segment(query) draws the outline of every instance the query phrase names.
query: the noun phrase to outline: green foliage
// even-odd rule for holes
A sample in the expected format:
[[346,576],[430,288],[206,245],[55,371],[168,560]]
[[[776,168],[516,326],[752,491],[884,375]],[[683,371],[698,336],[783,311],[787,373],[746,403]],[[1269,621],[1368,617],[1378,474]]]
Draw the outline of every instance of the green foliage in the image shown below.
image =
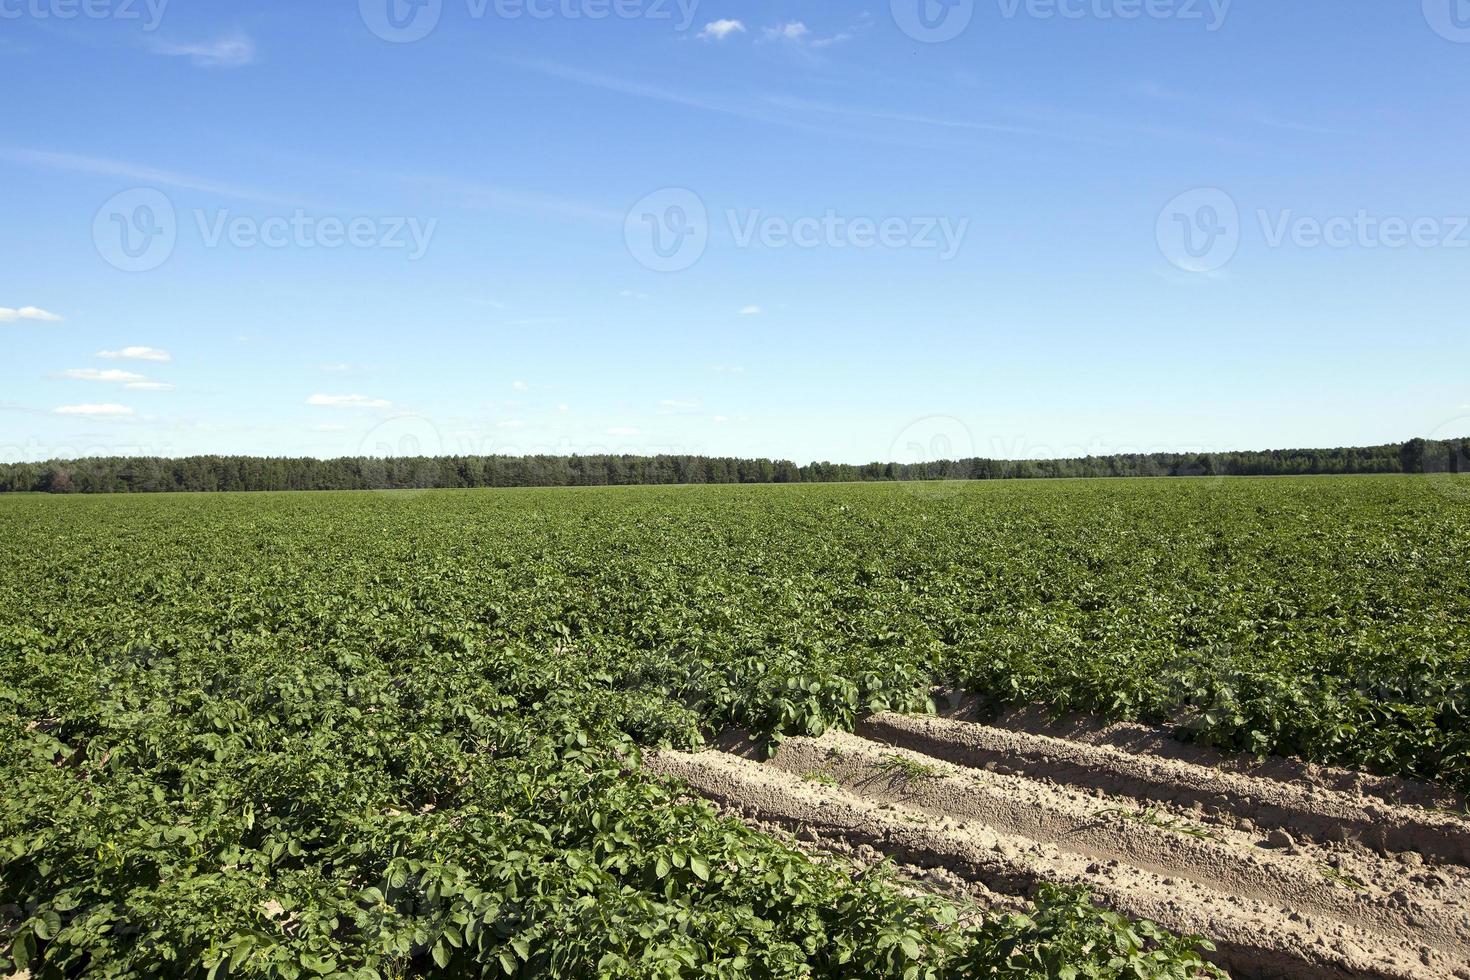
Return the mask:
[[1109,808],[1099,811],[1096,815],[1100,817],[1115,817],[1174,833],[1202,840],[1220,840],[1219,836],[1202,827],[1163,813],[1151,808],[1135,811],[1118,808]]
[[1198,950],[1214,948],[1197,937],[1175,937],[1149,923],[1136,923],[1094,907],[1084,891],[1047,887],[1038,896],[1038,910],[1028,915],[1015,915],[985,923],[962,968],[961,976],[1008,978],[1012,980],[1070,980],[1085,978],[1100,980],[1177,980],[1224,975],[1201,960]]
[[[846,727],[873,710],[925,711],[934,682],[959,683],[997,704],[1034,701],[1116,717],[1180,723],[1199,741],[1263,753],[1287,752],[1470,787],[1470,711],[1466,700],[1470,530],[1464,510],[1423,480],[1396,479],[978,484],[922,495],[901,486],[747,487],[364,494],[7,498],[0,501],[0,770],[0,956],[29,963],[33,976],[363,978],[423,976],[936,977],[1073,966],[1080,976],[1191,976],[1190,944],[1107,917],[1071,896],[1043,895],[1032,918],[960,930],[943,904],[906,898],[880,875],[852,879],[748,831],[637,772],[641,746],[694,746],[731,722],[771,739]],[[1117,956],[1181,972],[1116,973]],[[1132,929],[1139,952],[1116,952]],[[1112,947],[1080,941],[1100,929]]]

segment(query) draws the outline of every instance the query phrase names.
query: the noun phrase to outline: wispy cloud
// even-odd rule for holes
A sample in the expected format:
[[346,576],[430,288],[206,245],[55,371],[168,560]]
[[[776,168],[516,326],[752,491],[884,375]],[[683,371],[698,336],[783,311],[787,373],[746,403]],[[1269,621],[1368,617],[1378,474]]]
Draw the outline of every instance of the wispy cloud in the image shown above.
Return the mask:
[[763,30],[763,38],[767,41],[781,42],[799,48],[821,49],[851,40],[856,32],[870,25],[870,14],[862,14],[857,23],[845,30],[829,35],[817,35],[802,21],[783,22],[773,27],[768,27]]
[[109,383],[143,382],[147,379],[142,375],[127,371],[115,369],[78,368],[63,371],[60,376],[67,379]]
[[751,304],[743,307],[739,310],[740,315],[747,316],[762,315],[764,311],[761,305]]
[[335,395],[327,394],[313,394],[306,400],[308,405],[336,408],[353,409],[387,409],[392,407],[392,403],[388,400],[356,394]]
[[1357,137],[1363,134],[1350,129],[1325,125],[1319,120],[1306,121],[1286,117],[1248,105],[1225,104],[1190,93],[1169,88],[1151,80],[1129,86],[1126,91],[1130,95],[1155,102],[1169,104],[1189,111],[1195,115],[1207,114],[1265,128],[1321,136]]
[[[615,77],[551,62],[513,59],[509,62],[525,70],[574,83],[639,98],[776,125],[821,135],[863,138],[873,138],[870,134],[836,131],[811,124],[776,113],[762,111],[752,107],[749,99],[729,99],[716,96],[706,96]],[[617,220],[623,220],[624,215],[619,214]],[[886,138],[879,138],[884,142],[891,142]]]
[[0,159],[47,169],[77,172],[109,177],[119,177],[142,184],[166,186],[270,205],[297,207],[313,207],[312,202],[180,172],[170,171],[138,163],[68,153],[16,147],[0,147]]
[[141,381],[129,382],[124,387],[131,390],[162,391],[174,390],[175,386],[170,383],[146,380]]
[[34,306],[26,306],[18,309],[4,307],[0,307],[0,322],[12,322],[23,320],[42,322],[60,322],[63,318],[58,315]]
[[[622,223],[626,216],[623,211],[558,196],[491,185],[470,181],[431,175],[397,175],[398,179],[425,191],[441,193],[458,199],[457,203],[464,207],[528,215],[534,217],[550,217],[602,223]],[[504,308],[502,303],[495,308]]]
[[175,43],[156,38],[152,43],[152,49],[155,54],[189,58],[193,66],[205,68],[238,68],[253,64],[256,59],[256,48],[253,40],[245,34],[238,33],[211,40],[188,43]]
[[786,109],[889,122],[897,122],[932,128],[1065,139],[1086,142],[1093,141],[1088,137],[1055,129],[1041,128],[994,121],[962,119],[896,111],[845,106],[778,95],[767,95],[762,98],[766,104]]
[[721,19],[706,24],[696,37],[706,40],[723,40],[733,34],[746,32],[746,28],[742,21],[735,19]]
[[950,119],[805,101],[772,94],[759,94],[736,99],[688,92],[602,74],[552,62],[508,58],[508,63],[532,72],[578,84],[635,97],[761,122],[815,135],[918,148],[951,148],[953,143],[894,133],[891,128],[858,128],[835,126],[822,121],[822,117],[856,120],[901,121],[928,128],[1094,141],[1073,135],[1068,128],[1042,129],[1004,123]]
[[810,30],[803,22],[795,21],[781,24],[774,27],[765,28],[763,33],[767,39],[782,40],[790,42],[801,42],[810,35]]
[[100,350],[94,356],[98,358],[136,360],[155,362],[170,362],[173,358],[167,350],[146,346],[129,346],[116,350]]
[[103,418],[132,416],[135,412],[132,408],[119,404],[103,403],[101,404],[84,404],[60,406],[52,410],[57,415]]

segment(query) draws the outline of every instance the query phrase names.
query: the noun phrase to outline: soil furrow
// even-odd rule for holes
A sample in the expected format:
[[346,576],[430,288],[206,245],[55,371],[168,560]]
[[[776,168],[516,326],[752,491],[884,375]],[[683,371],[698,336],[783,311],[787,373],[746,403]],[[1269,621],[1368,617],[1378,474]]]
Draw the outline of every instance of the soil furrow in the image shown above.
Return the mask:
[[1152,755],[1137,755],[1110,746],[1089,744],[951,719],[882,713],[869,717],[858,729],[865,737],[969,767],[1022,776],[1199,811],[1204,818],[1279,828],[1294,836],[1321,843],[1349,842],[1382,852],[1409,852],[1460,865],[1470,865],[1470,821],[1450,815],[1314,786],[1289,783]]
[[969,770],[932,758],[849,735],[831,733],[821,739],[796,738],[786,741],[768,765],[806,779],[829,780],[866,798],[923,812],[941,823],[976,822],[1096,860],[1123,862],[1141,870],[1182,878],[1228,893],[1269,903],[1309,915],[1319,915],[1405,941],[1430,943],[1454,957],[1470,961],[1470,880],[1440,891],[1413,886],[1398,863],[1365,856],[1352,866],[1353,888],[1323,873],[1334,856],[1330,851],[1293,842],[1289,851],[1270,849],[1258,836],[1205,828],[1171,814],[1138,810],[1135,799],[1094,796],[1029,779]]
[[1121,866],[1104,868],[1018,836],[995,833],[981,826],[939,828],[837,788],[815,787],[799,778],[722,752],[692,754],[658,753],[648,760],[654,771],[681,778],[699,793],[737,811],[812,835],[870,845],[899,861],[921,867],[946,867],[1000,893],[1028,895],[1043,881],[1086,884],[1107,904],[1130,915],[1150,919],[1178,932],[1204,932],[1217,944],[1216,960],[1238,978],[1286,978],[1294,980],[1439,980],[1456,975],[1444,957],[1426,949],[1419,952],[1341,924],[1324,924],[1246,899],[1234,899],[1195,885],[1167,887],[1159,876]]
[[[1219,947],[1213,958],[1240,977],[1470,980],[1470,867],[1426,861],[1403,842],[1420,843],[1406,827],[1436,831],[1440,860],[1464,822],[1318,787],[1302,786],[1101,746],[941,718],[913,718],[883,714],[868,720],[858,734],[789,739],[763,764],[735,739],[722,752],[650,754],[647,765],[656,772],[681,778],[698,792],[752,821],[790,828],[799,838],[840,849],[873,849],[925,875],[926,869],[1009,900],[1030,896],[1043,881],[1087,885],[1102,902],[1126,914],[1155,921],[1176,932],[1203,934]],[[1331,832],[1331,819],[1361,827],[1373,820],[1398,819],[1405,826],[1374,835]]]
[[[1470,814],[1467,798],[1441,785],[1279,756],[1262,758],[1228,753],[1209,746],[1182,740],[1173,733],[1179,729],[1158,728],[1131,722],[1111,722],[1085,715],[1070,715],[1055,719],[1042,704],[1009,709],[987,723],[999,728],[1119,749],[1137,755],[1149,755],[1276,781],[1334,790],[1353,796],[1374,797],[1388,803]],[[939,690],[934,697],[946,716],[967,721],[984,721],[984,715],[974,700],[954,691]]]

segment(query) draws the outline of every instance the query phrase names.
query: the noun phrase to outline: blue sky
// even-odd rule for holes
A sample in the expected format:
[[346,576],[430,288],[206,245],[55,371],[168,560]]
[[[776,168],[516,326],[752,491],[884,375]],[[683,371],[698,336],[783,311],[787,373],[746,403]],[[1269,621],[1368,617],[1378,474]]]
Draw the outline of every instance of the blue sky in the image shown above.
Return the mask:
[[98,453],[687,452],[851,461],[936,455],[1043,456],[1100,452],[1364,444],[1470,432],[1469,335],[1464,300],[1469,286],[1470,4],[1467,0],[951,0],[724,2],[717,0],[267,0],[249,5],[199,0],[0,0],[0,212],[0,460]]

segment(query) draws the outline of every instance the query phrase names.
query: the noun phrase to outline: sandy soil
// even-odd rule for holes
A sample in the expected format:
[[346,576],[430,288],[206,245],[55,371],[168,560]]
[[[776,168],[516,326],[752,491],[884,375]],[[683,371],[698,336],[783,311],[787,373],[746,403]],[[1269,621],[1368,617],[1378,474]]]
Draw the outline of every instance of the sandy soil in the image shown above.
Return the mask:
[[[1391,801],[1406,795],[1402,787],[1333,773],[1254,766],[1222,757],[1175,752],[1144,730],[1108,735],[1102,725],[1069,739],[1028,719],[1007,719],[1006,728],[948,717],[911,717],[881,713],[867,720],[858,733],[789,739],[767,762],[738,737],[702,754],[655,753],[645,763],[755,823],[786,828],[805,843],[854,857],[888,855],[906,868],[911,881],[991,907],[1004,907],[1047,881],[1086,884],[1108,906],[1181,932],[1203,934],[1218,943],[1217,961],[1239,978],[1470,978],[1470,819],[1422,806]],[[1427,787],[1423,799],[1441,806],[1443,798]]]

